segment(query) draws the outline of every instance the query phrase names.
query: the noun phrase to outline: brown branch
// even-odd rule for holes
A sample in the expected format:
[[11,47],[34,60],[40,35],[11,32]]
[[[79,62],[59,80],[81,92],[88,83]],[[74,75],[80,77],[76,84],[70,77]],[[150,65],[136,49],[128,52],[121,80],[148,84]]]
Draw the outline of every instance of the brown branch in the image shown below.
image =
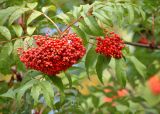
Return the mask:
[[1,41],[0,44],[7,43],[7,42],[11,42],[18,39],[23,39],[29,36],[21,36],[23,37],[14,38],[8,41]]
[[43,14],[45,18],[46,17],[56,28],[60,36],[62,32],[61,31],[54,21],[44,13],[40,12],[42,13],[42,16]]
[[155,17],[153,13],[152,16],[152,43],[155,39],[154,37],[155,29]]
[[150,44],[144,44],[133,42],[129,42],[125,41],[124,43],[128,45],[132,45],[133,46],[146,48],[155,49],[160,49],[160,46],[153,46]]
[[81,16],[79,18],[75,20],[67,26],[65,30],[63,31],[61,35],[62,35],[73,25],[82,19],[84,18]]

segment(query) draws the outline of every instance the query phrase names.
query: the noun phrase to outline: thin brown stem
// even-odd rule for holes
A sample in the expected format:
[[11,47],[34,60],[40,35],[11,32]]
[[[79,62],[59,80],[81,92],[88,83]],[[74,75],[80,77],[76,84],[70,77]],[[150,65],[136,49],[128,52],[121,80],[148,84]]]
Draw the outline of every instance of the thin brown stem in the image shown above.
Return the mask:
[[41,12],[43,16],[47,18],[56,28],[58,32],[59,36],[60,36],[62,32],[61,31],[54,21],[44,13]]
[[66,28],[62,33],[62,35],[73,25],[82,19],[84,18],[81,16],[79,18],[75,20],[66,27]]
[[125,41],[124,43],[128,45],[132,45],[133,46],[146,48],[155,49],[160,49],[160,46],[153,46],[149,44],[144,44],[133,42],[129,42]]
[[155,34],[155,17],[153,13],[152,16],[152,41],[155,41],[154,32]]
[[27,37],[28,36],[21,36],[23,37],[14,38],[8,41],[1,41],[0,44],[7,43],[7,42],[11,42],[18,39],[23,39]]

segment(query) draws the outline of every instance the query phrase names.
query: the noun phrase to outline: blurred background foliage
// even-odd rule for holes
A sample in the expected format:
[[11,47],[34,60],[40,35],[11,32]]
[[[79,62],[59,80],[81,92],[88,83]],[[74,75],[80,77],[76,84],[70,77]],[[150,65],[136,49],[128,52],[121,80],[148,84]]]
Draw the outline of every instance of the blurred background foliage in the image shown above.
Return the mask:
[[[160,22],[160,0],[75,0],[1,0],[0,3],[0,95],[0,113],[5,114],[49,114],[108,114],[160,114],[160,95],[154,95],[150,89],[147,80],[154,75],[159,76],[160,60],[159,50],[154,49],[130,46],[127,45],[126,49],[124,51],[125,58],[120,60],[113,59],[112,58],[108,64],[103,61],[97,59],[99,55],[97,55],[94,51],[95,46],[87,42],[95,43],[95,40],[89,39],[98,36],[103,36],[103,28],[116,32],[126,41],[144,43],[140,41],[143,37],[151,45],[158,46],[160,42],[160,28],[159,30]],[[85,46],[87,49],[87,54],[79,63],[70,68],[65,72],[60,73],[57,77],[49,77],[37,71],[25,68],[25,66],[20,61],[16,50],[20,47],[28,48],[34,43],[32,35],[43,34],[56,35],[57,33],[55,27],[45,18],[40,13],[46,14],[54,21],[55,21],[61,30],[65,30],[66,26],[76,20],[81,16],[86,17],[85,20],[80,21],[71,26],[70,32],[76,32],[79,36],[83,38]],[[119,95],[117,92],[124,89],[128,92],[123,95]],[[96,67],[100,68],[100,70],[96,72]],[[97,76],[97,72],[103,73]],[[30,43],[28,47],[25,42]],[[100,66],[97,66],[97,62],[99,62]],[[108,65],[104,68],[102,68],[107,64]],[[91,12],[91,18],[89,17]],[[33,14],[31,19],[31,14]]]

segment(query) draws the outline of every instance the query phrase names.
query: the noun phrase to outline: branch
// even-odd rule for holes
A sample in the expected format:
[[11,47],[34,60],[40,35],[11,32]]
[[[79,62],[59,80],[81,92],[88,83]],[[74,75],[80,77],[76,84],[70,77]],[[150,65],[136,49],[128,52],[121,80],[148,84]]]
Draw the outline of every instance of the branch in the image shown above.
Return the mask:
[[7,42],[11,42],[18,39],[23,39],[29,36],[21,36],[23,37],[14,38],[8,41],[1,41],[0,44],[7,43]]
[[70,24],[66,27],[66,28],[62,33],[62,35],[73,25],[82,19],[84,18],[81,16],[79,18],[75,20]]
[[155,49],[160,49],[160,46],[153,46],[150,44],[144,44],[133,42],[129,42],[125,41],[124,43],[128,45],[132,45],[133,46],[146,48]]
[[49,20],[56,28],[58,32],[59,36],[60,36],[62,32],[61,31],[54,21],[44,13],[41,12],[41,14]]

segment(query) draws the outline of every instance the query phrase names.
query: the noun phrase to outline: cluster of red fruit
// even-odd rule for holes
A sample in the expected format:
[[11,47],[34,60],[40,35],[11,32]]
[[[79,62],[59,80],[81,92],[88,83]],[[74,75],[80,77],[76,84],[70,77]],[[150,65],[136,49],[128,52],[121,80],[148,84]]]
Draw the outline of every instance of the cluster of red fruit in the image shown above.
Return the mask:
[[[115,99],[127,96],[128,92],[126,89],[121,89],[117,91],[117,94],[111,97],[106,97],[104,98],[104,102],[111,103],[112,103],[112,106],[115,106],[116,105],[115,102],[112,101],[115,100]],[[107,93],[109,93],[113,91],[109,89],[105,89],[104,92]]]
[[104,39],[103,39],[100,37],[97,38],[97,41],[96,52],[104,55],[108,57],[111,57],[119,59],[123,57],[122,50],[125,46],[124,42],[123,41],[120,37],[120,36],[114,33],[115,32],[111,32],[107,35],[106,35]]
[[31,68],[42,72],[49,75],[54,75],[66,70],[67,69],[77,62],[77,61],[83,57],[86,51],[85,47],[83,46],[82,39],[76,36],[78,35],[75,34],[69,34],[62,37],[63,38],[56,39],[50,38],[52,37],[37,35],[38,36],[34,36],[35,42],[36,40],[37,47],[27,49],[25,52],[25,50],[21,50],[20,60],[25,64],[27,68]]
[[148,80],[148,84],[150,88],[150,89],[154,95],[160,95],[160,77],[158,76],[153,76]]

